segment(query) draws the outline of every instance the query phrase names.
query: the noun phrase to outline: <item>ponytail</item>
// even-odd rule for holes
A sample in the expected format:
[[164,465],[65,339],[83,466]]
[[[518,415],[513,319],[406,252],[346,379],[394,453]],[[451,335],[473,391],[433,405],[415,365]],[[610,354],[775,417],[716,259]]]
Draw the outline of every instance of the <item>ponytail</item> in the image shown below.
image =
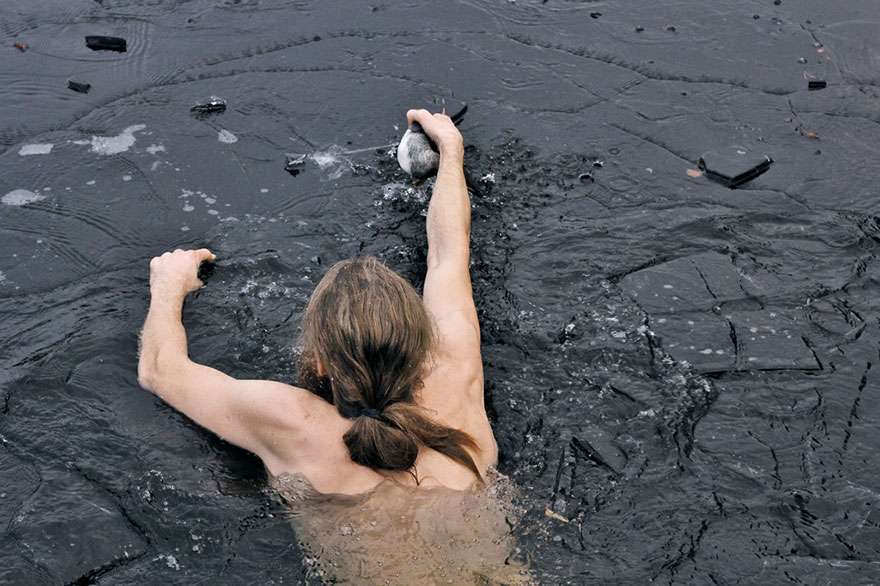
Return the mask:
[[356,463],[373,468],[388,470],[408,470],[414,466],[421,445],[435,450],[471,470],[482,482],[481,473],[468,449],[476,451],[478,447],[475,440],[467,433],[437,423],[425,414],[424,409],[413,403],[398,402],[390,405],[376,416],[371,413],[362,413],[352,419],[353,424],[343,437],[351,458]]
[[420,297],[411,284],[373,257],[363,257],[336,263],[321,280],[311,298],[303,319],[302,356],[300,379],[302,385],[335,405],[339,413],[353,422],[343,438],[353,462],[376,469],[407,470],[413,468],[421,447],[433,449],[469,469],[482,481],[482,475],[471,454],[478,452],[478,445],[470,434],[436,423],[415,401],[416,393],[423,383],[422,376],[436,340],[431,320]]

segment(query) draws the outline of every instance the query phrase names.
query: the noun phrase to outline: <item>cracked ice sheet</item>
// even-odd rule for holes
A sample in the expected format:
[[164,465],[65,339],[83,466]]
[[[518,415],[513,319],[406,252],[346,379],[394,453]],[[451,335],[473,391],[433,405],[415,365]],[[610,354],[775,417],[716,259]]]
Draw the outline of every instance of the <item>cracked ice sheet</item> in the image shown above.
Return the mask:
[[675,360],[686,361],[700,372],[715,372],[741,370],[815,370],[821,368],[810,348],[804,342],[799,324],[793,319],[773,310],[728,312],[722,317],[710,312],[686,312],[670,314],[661,314],[651,320],[651,326],[662,346]]
[[685,361],[701,372],[714,372],[732,370],[736,369],[736,351],[730,335],[730,327],[726,320],[708,312],[706,313],[691,313],[669,314],[651,320],[651,328],[659,338],[660,343],[664,349],[678,361]]
[[34,561],[51,572],[56,582],[67,583],[77,582],[85,575],[102,567],[124,563],[125,560],[139,556],[145,551],[146,543],[130,524],[114,502],[109,499],[98,489],[74,474],[52,472],[45,473],[40,487],[22,506],[12,525],[12,532],[19,541],[25,544]]
[[801,328],[795,320],[773,310],[732,312],[729,316],[736,333],[738,352],[737,368],[745,370],[756,368],[764,370],[785,369],[815,370],[821,368],[810,348],[806,346],[801,333]]
[[740,275],[727,256],[716,253],[705,253],[698,255],[676,259],[637,271],[626,276],[621,281],[621,286],[648,312],[664,313],[705,309],[710,309],[722,302],[747,297],[739,284]]
[[[662,347],[677,360],[687,362],[700,372],[713,372],[737,370],[818,369],[820,365],[804,341],[799,324],[779,310],[727,310],[724,305],[731,302],[748,305],[754,302],[741,285],[741,274],[726,256],[716,253],[705,253],[677,259],[634,272],[624,277],[620,284],[650,316],[651,326],[659,337]],[[752,287],[759,281],[753,278],[747,282]]]

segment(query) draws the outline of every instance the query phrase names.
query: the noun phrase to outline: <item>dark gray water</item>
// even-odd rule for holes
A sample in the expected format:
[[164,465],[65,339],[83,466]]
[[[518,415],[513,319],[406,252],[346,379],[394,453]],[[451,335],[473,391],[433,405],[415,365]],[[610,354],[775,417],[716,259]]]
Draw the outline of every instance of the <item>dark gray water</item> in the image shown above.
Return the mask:
[[[471,107],[463,125],[472,174],[485,178],[474,202],[474,282],[483,325],[488,401],[501,451],[501,468],[523,488],[529,513],[515,532],[542,583],[875,583],[880,581],[880,400],[878,396],[880,197],[880,15],[872,0],[731,2],[565,1],[360,2],[256,0],[5,0],[0,8],[0,582],[12,584],[295,583],[310,580],[293,534],[255,459],[206,433],[136,386],[136,336],[147,306],[147,257],[176,247],[209,246],[222,258],[209,286],[186,306],[192,357],[242,377],[293,378],[296,325],[310,292],[329,263],[358,253],[376,254],[417,282],[424,271],[426,187],[410,188],[391,154],[407,107],[466,101]],[[703,152],[735,144],[775,159],[769,171],[737,191],[688,174]],[[82,40],[88,34],[119,35],[128,39],[127,53],[92,52]],[[226,113],[196,119],[188,108],[213,94],[229,101]],[[297,177],[284,172],[285,152],[310,155]],[[93,85],[86,95],[66,89],[68,78]],[[828,81],[824,90],[807,91],[812,78]]]

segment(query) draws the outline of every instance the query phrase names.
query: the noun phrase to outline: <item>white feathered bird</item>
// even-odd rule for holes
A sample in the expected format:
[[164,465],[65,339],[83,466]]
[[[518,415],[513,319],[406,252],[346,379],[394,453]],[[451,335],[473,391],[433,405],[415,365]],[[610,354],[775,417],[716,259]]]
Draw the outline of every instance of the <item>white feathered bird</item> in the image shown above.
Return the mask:
[[[424,131],[421,125],[417,122],[413,122],[405,132],[397,148],[397,158],[400,168],[417,180],[424,180],[436,174],[439,168],[440,156],[437,147]],[[466,103],[461,110],[450,117],[454,124],[459,124],[467,110]]]

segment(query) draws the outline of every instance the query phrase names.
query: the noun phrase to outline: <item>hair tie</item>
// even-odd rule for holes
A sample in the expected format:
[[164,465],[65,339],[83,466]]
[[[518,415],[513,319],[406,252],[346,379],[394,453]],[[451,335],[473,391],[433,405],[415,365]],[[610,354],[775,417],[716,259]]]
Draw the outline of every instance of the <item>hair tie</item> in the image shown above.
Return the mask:
[[358,414],[357,417],[365,416],[371,418],[381,421],[385,421],[380,411],[374,408],[367,407],[362,409]]

